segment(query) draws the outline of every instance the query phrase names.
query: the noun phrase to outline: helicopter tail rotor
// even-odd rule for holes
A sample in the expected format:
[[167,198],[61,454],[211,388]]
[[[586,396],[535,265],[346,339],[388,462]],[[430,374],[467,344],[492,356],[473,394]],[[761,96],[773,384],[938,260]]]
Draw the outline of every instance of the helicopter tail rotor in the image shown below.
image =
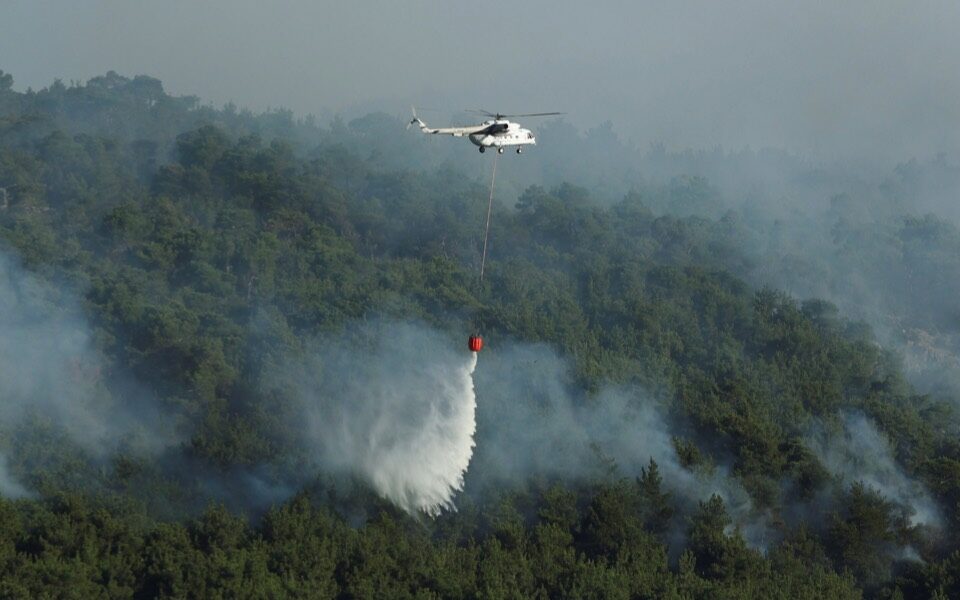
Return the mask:
[[422,130],[428,129],[427,124],[418,117],[415,107],[411,106],[412,117],[411,121],[407,124],[406,129],[407,127],[408,131],[411,126],[416,125]]

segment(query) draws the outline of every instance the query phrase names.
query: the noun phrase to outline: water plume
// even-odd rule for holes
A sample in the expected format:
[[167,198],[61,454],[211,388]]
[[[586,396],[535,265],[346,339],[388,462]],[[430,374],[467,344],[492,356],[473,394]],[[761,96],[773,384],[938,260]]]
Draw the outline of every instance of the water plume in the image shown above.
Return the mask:
[[463,487],[464,475],[473,454],[476,404],[472,376],[477,363],[477,355],[457,347],[453,340],[424,326],[406,323],[376,322],[353,326],[338,337],[314,340],[305,358],[288,370],[288,381],[296,381],[296,392],[304,409],[303,432],[319,467],[352,473],[365,479],[378,494],[410,513],[422,512],[434,516],[446,509],[454,509],[453,495]]

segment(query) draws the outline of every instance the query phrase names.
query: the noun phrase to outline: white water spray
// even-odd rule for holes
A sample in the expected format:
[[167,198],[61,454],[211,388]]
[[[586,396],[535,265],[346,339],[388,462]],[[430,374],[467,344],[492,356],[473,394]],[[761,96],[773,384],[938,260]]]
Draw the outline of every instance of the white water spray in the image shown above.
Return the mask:
[[300,384],[300,394],[306,408],[306,438],[315,446],[321,466],[352,472],[366,479],[378,494],[410,513],[421,511],[431,516],[455,508],[451,498],[464,486],[464,474],[473,455],[476,405],[473,377],[478,355],[456,348],[449,339],[432,330],[408,324],[380,323],[363,325],[335,340],[320,341],[308,360],[292,374]]
[[[401,390],[394,407],[404,413],[404,406],[422,403],[427,410],[424,419],[400,435],[390,431],[403,415],[390,408],[383,411],[370,439],[361,470],[368,475],[377,491],[410,513],[418,509],[434,517],[444,509],[455,509],[451,497],[463,488],[464,476],[473,453],[476,403],[472,375],[477,363],[477,353],[472,353],[461,366],[445,373],[432,369],[424,369],[415,374],[418,380],[418,386]],[[413,410],[419,415],[424,411]]]

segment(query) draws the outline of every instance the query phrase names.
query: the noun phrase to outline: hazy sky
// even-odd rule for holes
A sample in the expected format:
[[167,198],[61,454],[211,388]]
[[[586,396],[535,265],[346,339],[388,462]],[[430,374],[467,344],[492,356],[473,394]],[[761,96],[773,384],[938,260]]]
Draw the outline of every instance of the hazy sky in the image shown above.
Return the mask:
[[821,156],[927,157],[944,150],[956,158],[960,143],[960,1],[888,2],[655,1],[568,2],[560,0],[488,1],[432,0],[327,2],[323,1],[125,0],[79,1],[0,0],[0,68],[14,75],[16,89],[46,86],[55,78],[84,80],[112,69],[126,75],[145,73],[160,78],[171,93],[195,94],[218,105],[230,100],[255,109],[284,106],[300,113],[326,114],[376,108],[399,114],[412,102],[443,109],[434,119],[447,125],[451,114],[472,106],[504,111],[566,111],[570,121],[585,129],[610,119],[625,136],[645,145],[658,140],[670,147],[722,145],[731,149],[769,145]]

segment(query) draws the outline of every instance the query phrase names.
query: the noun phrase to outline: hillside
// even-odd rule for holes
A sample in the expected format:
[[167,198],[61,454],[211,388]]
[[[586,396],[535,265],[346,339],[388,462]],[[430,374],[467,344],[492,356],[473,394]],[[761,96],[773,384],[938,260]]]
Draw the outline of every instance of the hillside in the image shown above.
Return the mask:
[[[86,83],[18,94],[0,72],[0,322],[4,323],[0,429],[3,596],[35,597],[65,585],[80,597],[228,596],[405,597],[428,591],[440,597],[869,597],[960,596],[960,445],[951,387],[945,383],[936,397],[920,394],[891,343],[838,301],[792,296],[764,283],[792,281],[806,295],[821,277],[790,266],[823,264],[781,235],[777,252],[758,251],[756,241],[776,237],[768,223],[723,206],[724,195],[701,176],[686,177],[597,191],[542,175],[495,209],[487,278],[477,282],[489,157],[435,161],[442,148],[405,138],[397,122],[381,115],[327,126],[280,111],[258,114],[167,95],[156,79],[109,74]],[[446,346],[461,349],[469,331],[478,328],[489,342],[476,367],[477,445],[456,510],[431,518],[397,508],[352,469],[334,468],[302,425],[303,391],[295,369],[348,339],[375,340],[401,326],[417,329],[407,340],[430,347],[386,347],[414,369]],[[893,275],[864,258],[883,254],[889,222],[860,230],[850,222],[858,203],[835,200],[836,237],[856,241],[833,278],[847,282],[851,272],[935,281],[955,263],[956,228],[946,219],[918,218],[893,231],[906,257]],[[929,320],[911,326],[951,336],[951,281],[927,296]],[[325,395],[350,394],[344,371],[322,370]],[[914,310],[910,294],[882,297],[883,315]],[[526,156],[501,158],[510,186],[522,181]],[[344,411],[362,400],[345,396]]]

